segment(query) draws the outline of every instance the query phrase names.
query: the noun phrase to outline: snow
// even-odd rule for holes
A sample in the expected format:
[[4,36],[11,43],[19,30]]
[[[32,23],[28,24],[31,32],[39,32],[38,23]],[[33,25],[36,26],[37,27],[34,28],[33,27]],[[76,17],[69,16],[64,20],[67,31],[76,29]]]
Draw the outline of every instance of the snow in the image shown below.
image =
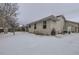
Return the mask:
[[69,34],[62,35],[50,36],[45,36],[37,35],[25,32],[16,32],[16,34],[14,35],[11,33],[6,34],[2,33],[0,33],[0,54],[3,55],[75,55],[73,54],[78,55],[79,53],[79,33],[73,33],[69,35]]

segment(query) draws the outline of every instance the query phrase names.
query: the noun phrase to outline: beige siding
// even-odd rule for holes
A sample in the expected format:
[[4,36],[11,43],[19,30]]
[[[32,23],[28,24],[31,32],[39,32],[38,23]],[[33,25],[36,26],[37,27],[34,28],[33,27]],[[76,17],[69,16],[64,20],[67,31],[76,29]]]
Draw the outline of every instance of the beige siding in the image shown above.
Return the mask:
[[51,21],[49,22],[50,26],[50,31],[49,29],[50,33],[51,35],[51,32],[54,28],[56,31],[56,22]]
[[71,32],[78,32],[78,24],[77,23],[67,22],[66,23],[66,30],[68,30],[68,27],[71,27]]
[[34,25],[32,24],[30,25],[31,27],[28,26],[28,28],[29,32],[33,33],[34,31]]
[[63,18],[61,17],[57,18],[60,20],[56,22],[56,29],[57,33],[62,33],[64,29],[64,26],[65,22]]
[[64,21],[62,20],[61,20],[57,22],[55,22],[51,20],[47,21],[47,28],[45,29],[43,29],[43,22],[40,22],[36,23],[36,29],[34,29],[34,24],[31,24],[31,28],[29,28],[29,32],[36,33],[47,34],[51,34],[51,32],[54,28],[56,31],[56,33],[61,33],[63,30]]
[[45,21],[47,22],[46,26],[47,25],[46,29],[43,29],[43,21],[36,23],[36,29],[34,29],[34,24],[31,24],[31,28],[29,28],[29,32],[35,33],[46,34],[50,34],[51,30],[50,32],[50,22],[52,21]]
[[0,27],[2,27],[2,20],[0,18]]

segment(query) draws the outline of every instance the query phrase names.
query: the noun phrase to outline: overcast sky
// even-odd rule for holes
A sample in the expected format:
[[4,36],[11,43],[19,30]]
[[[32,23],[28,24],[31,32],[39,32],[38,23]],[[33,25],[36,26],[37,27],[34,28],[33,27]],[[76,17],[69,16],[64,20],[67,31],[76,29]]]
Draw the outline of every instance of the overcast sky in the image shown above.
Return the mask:
[[27,24],[33,21],[35,21],[48,16],[51,15],[56,15],[54,16],[60,15],[64,15],[65,16],[67,20],[71,20],[74,21],[79,22],[79,4],[75,3],[76,4],[66,4],[68,3],[64,4],[65,3],[61,4],[51,3],[48,4],[44,3],[45,4],[38,3],[40,4],[36,3],[38,4],[34,3],[26,4],[28,3],[21,3],[23,4],[18,4],[19,8],[18,13],[18,22],[21,24]]

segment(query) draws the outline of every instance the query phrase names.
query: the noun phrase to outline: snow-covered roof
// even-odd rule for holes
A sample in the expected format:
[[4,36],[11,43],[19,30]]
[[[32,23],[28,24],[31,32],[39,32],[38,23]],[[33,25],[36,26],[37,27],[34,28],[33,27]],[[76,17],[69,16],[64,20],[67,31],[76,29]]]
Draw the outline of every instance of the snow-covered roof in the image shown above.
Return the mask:
[[79,22],[74,20],[68,19],[66,19],[67,22],[71,22],[74,23],[79,24]]
[[26,25],[37,23],[41,21],[46,21],[50,20],[54,21],[58,21],[59,19],[56,18],[58,17],[62,17],[65,21],[74,23],[79,24],[79,22],[71,20],[65,18],[64,15],[57,15],[59,16],[50,15],[50,16],[42,18],[43,19],[38,20],[28,24]]
[[37,22],[43,21],[52,20],[53,21],[57,21],[57,19],[54,15],[50,15],[50,16],[42,18],[42,19],[35,21],[29,24],[39,23]]

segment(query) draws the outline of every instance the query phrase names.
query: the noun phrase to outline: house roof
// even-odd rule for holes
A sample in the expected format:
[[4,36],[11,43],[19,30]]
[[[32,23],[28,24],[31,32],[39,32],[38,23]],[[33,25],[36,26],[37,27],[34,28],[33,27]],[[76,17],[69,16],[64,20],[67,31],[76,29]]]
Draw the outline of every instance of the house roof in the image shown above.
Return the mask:
[[79,24],[79,22],[72,21],[70,20],[66,20],[66,22],[71,22],[72,23]]
[[50,16],[42,18],[43,19],[38,20],[28,24],[28,25],[31,24],[37,23],[42,21],[46,21],[50,20],[54,21],[58,21],[58,20],[54,15],[50,15]]
[[58,15],[57,17],[63,17],[66,22],[69,22],[79,24],[79,22],[69,20],[65,19],[66,18],[62,15]]
[[50,16],[42,18],[43,19],[38,20],[28,24],[26,25],[37,23],[42,21],[46,21],[51,20],[55,22],[59,20],[58,18],[57,20],[57,17],[61,17],[67,22],[69,22],[79,24],[78,22],[71,21],[69,20],[65,20],[67,19],[63,16],[65,15],[57,15],[59,16],[50,15]]
[[65,15],[59,15],[55,17],[61,17],[65,20],[66,20],[64,16]]

